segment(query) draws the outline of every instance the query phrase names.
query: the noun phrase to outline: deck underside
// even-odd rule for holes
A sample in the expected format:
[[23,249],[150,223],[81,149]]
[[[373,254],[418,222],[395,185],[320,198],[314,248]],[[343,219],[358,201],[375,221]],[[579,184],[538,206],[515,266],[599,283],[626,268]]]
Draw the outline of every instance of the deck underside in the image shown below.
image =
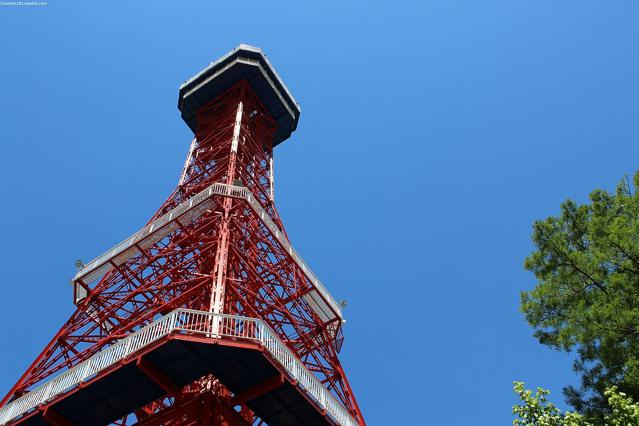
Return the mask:
[[173,339],[162,339],[138,356],[110,368],[80,387],[62,395],[43,407],[17,420],[12,424],[31,425],[48,425],[52,423],[43,417],[45,409],[51,410],[73,425],[106,425],[163,396],[167,395],[167,391],[149,376],[138,360],[142,359],[145,366],[149,366],[173,386],[182,387],[208,374],[213,374],[237,396],[279,377],[284,377],[283,383],[247,400],[246,404],[269,425],[291,426],[296,425],[328,425],[332,424],[316,405],[307,398],[299,387],[288,379],[267,354],[258,345],[173,335]]

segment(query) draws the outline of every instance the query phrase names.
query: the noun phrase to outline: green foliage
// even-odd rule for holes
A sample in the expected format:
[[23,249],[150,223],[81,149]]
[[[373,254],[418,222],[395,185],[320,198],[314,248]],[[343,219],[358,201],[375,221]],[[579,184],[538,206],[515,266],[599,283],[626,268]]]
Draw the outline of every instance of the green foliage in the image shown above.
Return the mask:
[[[562,204],[560,215],[535,222],[532,238],[537,248],[525,261],[525,267],[534,273],[538,281],[534,289],[521,295],[521,310],[535,330],[535,335],[541,343],[560,350],[577,352],[574,368],[581,376],[581,388],[568,387],[564,391],[572,406],[591,420],[600,422],[611,409],[606,389],[615,384],[623,393],[619,393],[639,400],[639,194],[639,172],[634,177],[634,193],[626,179],[619,184],[614,194],[598,189],[590,194],[590,203],[579,205],[569,199]],[[542,394],[537,397],[540,404],[545,401]]]
[[[531,390],[526,390],[523,382],[514,382],[514,389],[522,404],[513,406],[513,414],[517,416],[513,421],[513,426],[595,426],[581,415],[574,412],[563,413],[546,398],[550,392],[539,387],[534,395]],[[632,399],[624,393],[618,392],[616,386],[605,390],[604,395],[611,410],[603,416],[601,424],[607,426],[639,426],[639,403],[634,403]]]
[[513,406],[513,414],[519,417],[513,420],[513,426],[584,426],[588,425],[579,414],[570,412],[565,413],[561,413],[557,407],[548,401],[546,397],[550,392],[542,388],[538,388],[534,396],[530,390],[525,390],[523,382],[514,382],[514,390],[521,400],[522,404]]
[[633,403],[632,398],[628,397],[625,393],[617,392],[616,387],[612,387],[605,392],[605,395],[608,399],[609,405],[611,408],[611,413],[607,415],[605,420],[607,425],[614,426],[620,426],[639,425],[639,403]]

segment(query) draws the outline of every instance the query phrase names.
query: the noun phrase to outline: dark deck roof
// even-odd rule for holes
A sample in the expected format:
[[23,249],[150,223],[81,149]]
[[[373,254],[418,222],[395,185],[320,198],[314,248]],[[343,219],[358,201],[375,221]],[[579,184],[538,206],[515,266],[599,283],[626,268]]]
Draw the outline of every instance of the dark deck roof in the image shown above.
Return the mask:
[[242,44],[211,64],[180,86],[178,105],[182,117],[194,134],[198,127],[196,113],[198,109],[241,80],[246,79],[250,84],[278,125],[273,141],[273,147],[287,139],[296,128],[300,112],[299,106],[267,58],[259,48]]

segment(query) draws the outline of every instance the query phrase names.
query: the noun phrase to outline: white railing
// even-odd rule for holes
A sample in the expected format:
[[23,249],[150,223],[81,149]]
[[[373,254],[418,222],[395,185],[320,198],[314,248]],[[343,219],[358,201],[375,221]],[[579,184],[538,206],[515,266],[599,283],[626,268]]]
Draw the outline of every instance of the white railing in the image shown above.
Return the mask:
[[215,183],[206,189],[187,200],[132,235],[106,252],[89,262],[79,270],[72,281],[76,282],[80,280],[88,284],[114,267],[112,264],[121,264],[138,253],[137,246],[147,247],[159,241],[171,232],[176,229],[175,220],[179,219],[183,223],[194,218],[210,207],[211,197],[219,195],[245,199],[254,211],[279,243],[291,257],[314,287],[318,294],[317,296],[310,292],[306,298],[319,316],[324,320],[331,319],[327,314],[326,303],[339,319],[343,320],[341,308],[323,284],[292,246],[261,205],[246,187]]
[[30,392],[0,408],[0,424],[4,425],[91,378],[119,361],[144,348],[153,342],[171,333],[203,335],[210,338],[233,338],[246,339],[258,342],[283,366],[292,380],[297,380],[299,386],[316,402],[319,407],[327,412],[337,425],[357,426],[358,422],[346,409],[303,364],[267,325],[259,319],[183,309],[177,309],[94,355],[88,359],[38,387]]

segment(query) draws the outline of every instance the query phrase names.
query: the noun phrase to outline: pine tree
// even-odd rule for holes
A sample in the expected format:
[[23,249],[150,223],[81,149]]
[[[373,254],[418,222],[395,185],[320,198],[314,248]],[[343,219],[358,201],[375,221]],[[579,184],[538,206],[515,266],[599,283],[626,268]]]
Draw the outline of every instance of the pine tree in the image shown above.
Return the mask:
[[610,412],[610,398],[606,396],[606,390],[614,384],[625,395],[639,401],[639,193],[639,172],[634,177],[634,191],[625,178],[613,193],[597,189],[590,194],[590,202],[580,205],[570,200],[563,202],[560,215],[535,222],[532,238],[537,248],[525,261],[525,267],[536,275],[537,283],[533,290],[521,293],[521,309],[539,341],[555,349],[576,352],[575,370],[581,377],[581,387],[567,387],[564,391],[570,404],[589,419],[600,422],[605,414]]

